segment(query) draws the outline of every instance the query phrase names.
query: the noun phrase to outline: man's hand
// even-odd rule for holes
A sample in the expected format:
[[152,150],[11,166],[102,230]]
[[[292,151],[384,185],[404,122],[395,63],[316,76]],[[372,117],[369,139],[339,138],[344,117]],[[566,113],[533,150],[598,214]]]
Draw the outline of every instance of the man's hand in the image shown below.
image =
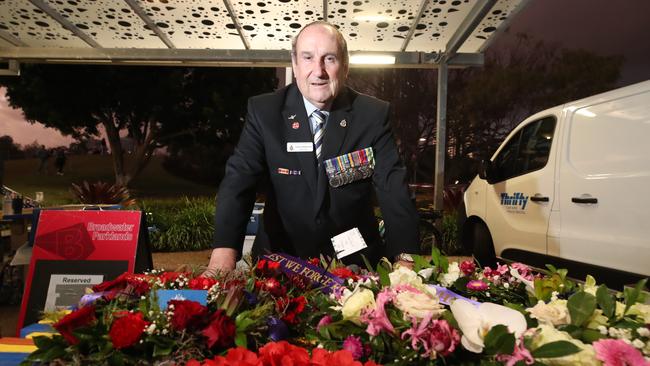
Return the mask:
[[220,272],[229,272],[235,269],[236,265],[237,251],[231,248],[216,248],[212,251],[210,260],[207,268],[201,276],[209,277],[213,277]]

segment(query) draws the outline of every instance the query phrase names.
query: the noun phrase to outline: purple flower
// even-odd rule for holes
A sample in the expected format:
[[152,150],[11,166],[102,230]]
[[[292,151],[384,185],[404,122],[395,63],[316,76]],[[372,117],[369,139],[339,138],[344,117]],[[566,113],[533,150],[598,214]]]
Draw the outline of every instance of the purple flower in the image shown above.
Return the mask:
[[244,296],[248,304],[253,306],[257,304],[258,302],[258,298],[256,294],[255,293],[244,290]]
[[343,344],[343,349],[349,351],[352,355],[355,360],[361,359],[364,355],[364,348],[359,337],[356,337],[351,335],[346,338]]
[[488,285],[484,282],[480,280],[473,280],[468,282],[466,286],[468,290],[479,291],[484,291],[488,289]]
[[287,338],[289,334],[289,330],[286,324],[280,319],[274,317],[270,317],[267,322],[269,339],[275,342],[282,340]]

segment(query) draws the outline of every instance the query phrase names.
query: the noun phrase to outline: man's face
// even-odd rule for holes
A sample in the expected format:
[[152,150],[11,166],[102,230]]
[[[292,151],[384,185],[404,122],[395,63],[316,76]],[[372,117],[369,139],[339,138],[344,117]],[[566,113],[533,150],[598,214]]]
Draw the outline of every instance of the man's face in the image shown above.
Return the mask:
[[335,32],[329,27],[322,25],[313,25],[303,30],[296,44],[296,52],[292,60],[293,69],[298,87],[303,96],[315,106],[321,109],[330,107],[331,103],[338,94],[344,83],[347,76],[348,68],[344,63],[343,55],[337,44]]

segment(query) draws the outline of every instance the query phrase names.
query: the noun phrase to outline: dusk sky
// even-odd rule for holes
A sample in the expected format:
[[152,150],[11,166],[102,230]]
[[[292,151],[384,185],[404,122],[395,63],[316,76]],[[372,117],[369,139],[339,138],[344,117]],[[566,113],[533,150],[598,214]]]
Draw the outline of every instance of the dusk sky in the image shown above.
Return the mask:
[[[650,79],[650,4],[650,0],[530,0],[528,4],[511,22],[509,32],[513,34],[523,32],[545,41],[555,42],[566,48],[580,48],[592,51],[602,55],[623,55],[625,59],[619,84],[622,86]],[[32,125],[24,121],[21,111],[11,109],[7,103],[4,89],[0,89],[0,135],[11,135],[14,141],[22,145],[29,144],[36,140],[49,147],[67,145],[71,142],[72,138],[61,136],[56,130],[44,128],[41,124]],[[507,36],[500,35],[491,46],[499,49],[507,46]]]

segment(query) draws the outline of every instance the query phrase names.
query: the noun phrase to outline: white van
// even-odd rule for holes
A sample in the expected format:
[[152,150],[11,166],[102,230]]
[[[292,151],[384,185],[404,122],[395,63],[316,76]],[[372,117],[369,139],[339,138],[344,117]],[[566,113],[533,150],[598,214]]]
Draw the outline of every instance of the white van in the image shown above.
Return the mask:
[[608,271],[607,276],[620,276],[623,283],[633,280],[627,275],[650,276],[650,80],[640,83],[548,109],[527,118],[512,131],[490,159],[482,162],[480,172],[467,189],[464,198],[467,218],[463,225],[463,243],[472,249],[480,263],[492,264],[495,256],[529,263],[542,267],[545,262],[567,267],[575,277],[591,272],[598,279],[603,271]]

